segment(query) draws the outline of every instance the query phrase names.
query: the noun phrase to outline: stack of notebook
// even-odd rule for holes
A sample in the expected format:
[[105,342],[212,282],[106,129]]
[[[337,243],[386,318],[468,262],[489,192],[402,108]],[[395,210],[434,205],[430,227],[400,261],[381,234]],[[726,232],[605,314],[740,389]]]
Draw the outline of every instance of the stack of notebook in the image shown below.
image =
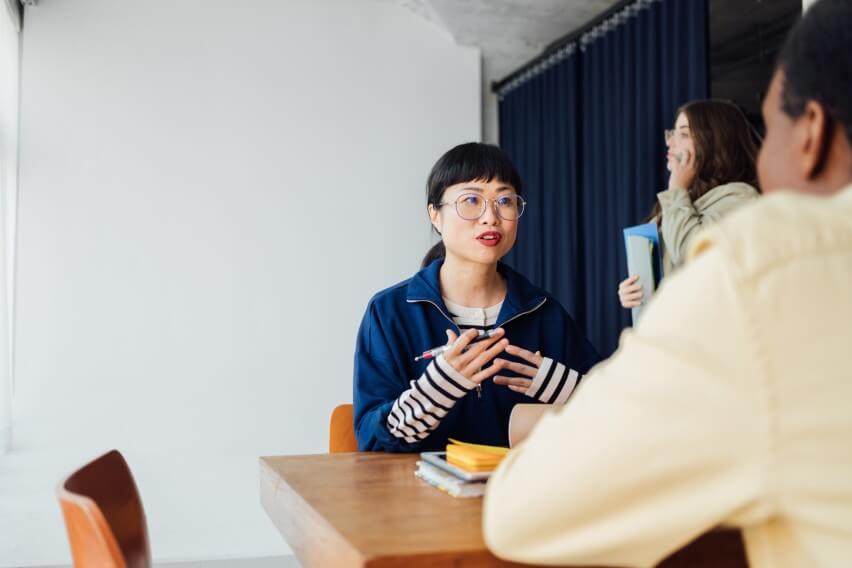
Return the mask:
[[487,479],[508,452],[508,448],[465,443],[452,440],[445,452],[422,452],[415,476],[455,497],[478,497],[484,494]]

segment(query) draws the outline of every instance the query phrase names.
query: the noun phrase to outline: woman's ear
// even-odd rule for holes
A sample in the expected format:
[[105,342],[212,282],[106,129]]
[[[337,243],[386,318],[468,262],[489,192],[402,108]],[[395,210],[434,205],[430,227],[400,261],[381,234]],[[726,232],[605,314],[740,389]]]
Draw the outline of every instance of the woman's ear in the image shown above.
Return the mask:
[[432,224],[435,229],[440,236],[441,233],[441,218],[439,209],[435,207],[431,204],[427,205],[427,210]]

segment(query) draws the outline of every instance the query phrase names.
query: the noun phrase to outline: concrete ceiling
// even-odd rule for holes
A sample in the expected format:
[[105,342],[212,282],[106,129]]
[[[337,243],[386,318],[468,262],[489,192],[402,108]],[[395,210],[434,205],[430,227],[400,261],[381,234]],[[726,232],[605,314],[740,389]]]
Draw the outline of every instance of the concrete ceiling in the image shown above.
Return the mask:
[[458,44],[478,47],[482,53],[483,141],[497,142],[497,100],[490,90],[492,82],[502,79],[538,55],[552,42],[584,25],[615,5],[620,0],[383,0],[409,10],[440,28]]
[[387,0],[413,11],[444,29],[459,44],[480,47],[483,58],[483,73],[489,81],[501,79],[543,51],[550,43],[593,19],[618,2],[618,0]]

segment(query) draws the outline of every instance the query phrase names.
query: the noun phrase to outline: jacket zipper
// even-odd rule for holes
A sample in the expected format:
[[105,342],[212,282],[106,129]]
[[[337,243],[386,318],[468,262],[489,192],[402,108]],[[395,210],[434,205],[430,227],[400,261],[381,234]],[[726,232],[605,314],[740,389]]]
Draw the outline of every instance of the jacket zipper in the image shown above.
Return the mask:
[[426,302],[434,306],[450,323],[454,326],[457,333],[461,331],[460,330],[451,317],[446,314],[438,305],[430,300],[422,299],[424,300],[407,300],[408,303]]
[[526,315],[535,311],[547,302],[545,297],[541,302],[529,310],[516,314],[498,326],[499,327],[505,326],[508,323],[524,315]]

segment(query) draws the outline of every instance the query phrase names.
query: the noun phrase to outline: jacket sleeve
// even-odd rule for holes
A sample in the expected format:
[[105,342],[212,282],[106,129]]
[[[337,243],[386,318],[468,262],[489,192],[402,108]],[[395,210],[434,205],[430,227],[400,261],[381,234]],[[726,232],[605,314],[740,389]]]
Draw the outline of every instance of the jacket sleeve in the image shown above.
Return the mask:
[[675,188],[658,193],[657,197],[661,207],[662,217],[661,229],[663,240],[671,261],[676,267],[684,264],[692,237],[701,229],[704,224],[717,222],[729,212],[751,197],[732,195],[726,196],[710,207],[700,212],[696,209],[686,189]]
[[356,437],[360,451],[417,452],[456,402],[476,386],[452,368],[441,355],[432,361],[420,377],[410,380],[398,366],[392,357],[394,343],[383,330],[374,305],[370,305],[359,330],[354,365],[354,404]]
[[600,360],[598,353],[580,331],[569,315],[562,310],[562,316],[564,320],[564,332],[563,341],[565,343],[566,355],[564,363],[545,356],[537,373],[525,394],[545,404],[564,404],[579,384],[584,375]]
[[543,417],[528,439],[508,455],[488,483],[483,516],[485,541],[498,556],[515,561],[559,565],[652,565],[720,523],[746,524],[766,518],[768,505],[761,498],[769,447],[767,397],[764,386],[765,372],[734,281],[717,251],[711,249],[685,270],[670,277],[652,301],[637,329],[624,332],[618,353],[591,371],[568,405]]

